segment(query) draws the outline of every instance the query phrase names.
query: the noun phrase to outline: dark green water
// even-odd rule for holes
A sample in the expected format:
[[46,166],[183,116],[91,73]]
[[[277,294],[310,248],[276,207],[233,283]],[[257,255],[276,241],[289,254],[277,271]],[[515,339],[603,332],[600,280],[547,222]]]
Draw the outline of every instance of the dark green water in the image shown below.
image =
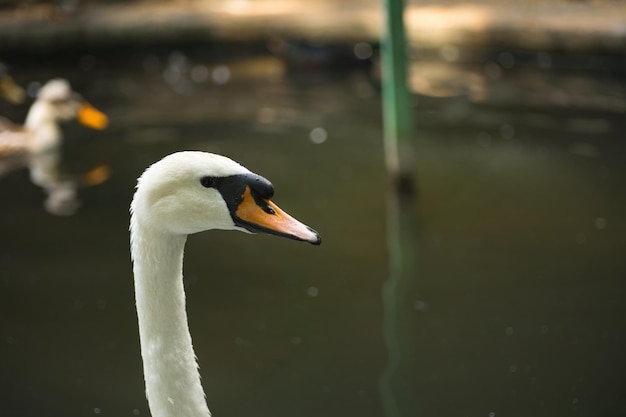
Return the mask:
[[[0,416],[149,416],[144,394],[128,247],[128,208],[137,176],[152,162],[175,150],[196,149],[226,154],[275,183],[277,204],[319,231],[324,241],[320,248],[272,237],[217,231],[189,237],[185,261],[190,325],[210,408],[215,416],[381,416],[393,400],[398,416],[626,416],[624,399],[626,290],[626,153],[624,112],[619,107],[539,104],[522,95],[519,102],[494,99],[476,103],[462,96],[435,99],[419,96],[417,156],[419,189],[417,271],[397,302],[402,357],[391,376],[380,385],[390,356],[384,338],[382,288],[388,277],[386,237],[387,183],[383,164],[379,94],[361,71],[338,76],[321,70],[304,77],[282,77],[273,65],[229,63],[232,77],[223,85],[207,82],[177,82],[174,87],[161,78],[166,66],[149,58],[110,63],[90,58],[42,69],[27,63],[18,66],[18,82],[66,75],[80,92],[112,118],[109,130],[95,133],[73,124],[66,125],[65,170],[80,173],[99,163],[110,164],[113,177],[102,185],[79,190],[83,207],[72,217],[51,216],[43,208],[43,192],[30,183],[26,171],[15,171],[0,179]],[[599,82],[575,97],[622,101],[625,92]],[[495,92],[524,83],[524,72],[495,82]],[[1,107],[14,120],[22,119],[28,106],[13,108]],[[311,140],[311,131],[322,127],[327,134],[322,144]],[[552,87],[553,73],[538,72],[534,75]],[[321,142],[322,130],[312,134]]]

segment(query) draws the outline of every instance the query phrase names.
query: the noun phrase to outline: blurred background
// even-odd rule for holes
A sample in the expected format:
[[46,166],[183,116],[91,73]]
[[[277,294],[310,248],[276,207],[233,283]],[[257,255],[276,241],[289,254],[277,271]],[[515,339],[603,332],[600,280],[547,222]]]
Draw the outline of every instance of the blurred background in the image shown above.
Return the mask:
[[[216,231],[189,237],[184,272],[190,325],[209,406],[215,416],[604,416],[624,416],[626,247],[626,7],[620,0],[409,1],[405,13],[409,51],[409,80],[416,126],[414,143],[418,190],[415,271],[391,306],[382,292],[389,278],[387,175],[383,156],[379,51],[383,5],[377,1],[227,0],[197,1],[0,0],[0,73],[13,86],[0,99],[0,113],[6,126],[0,132],[0,281],[0,416],[149,416],[143,384],[128,241],[128,209],[137,178],[148,165],[174,150],[193,149],[225,154],[274,182],[277,204],[321,233],[324,243],[317,248],[273,237]],[[44,170],[23,157],[33,150],[1,153],[21,140],[18,135],[41,86],[55,78],[65,78],[82,98],[108,116],[107,129],[91,130],[71,118],[61,124],[62,141]],[[396,333],[396,343],[388,344],[388,332]]]

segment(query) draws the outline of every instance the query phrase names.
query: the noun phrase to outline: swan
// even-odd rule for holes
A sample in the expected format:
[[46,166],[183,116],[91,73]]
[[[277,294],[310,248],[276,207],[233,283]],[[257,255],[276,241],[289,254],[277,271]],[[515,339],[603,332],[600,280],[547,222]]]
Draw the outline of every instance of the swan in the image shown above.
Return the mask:
[[130,209],[130,243],[142,359],[147,400],[153,417],[207,417],[211,415],[203,392],[187,320],[183,282],[183,253],[187,235],[211,229],[236,230],[251,233],[266,233],[320,245],[321,239],[317,232],[284,212],[270,200],[274,191],[270,182],[227,157],[198,151],[185,151],[170,154],[147,168],[139,178]]

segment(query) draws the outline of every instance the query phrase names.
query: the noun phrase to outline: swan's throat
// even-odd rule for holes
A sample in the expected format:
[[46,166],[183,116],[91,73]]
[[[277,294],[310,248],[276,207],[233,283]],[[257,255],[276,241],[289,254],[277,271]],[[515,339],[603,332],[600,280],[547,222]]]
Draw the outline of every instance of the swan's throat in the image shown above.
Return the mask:
[[187,320],[183,282],[183,254],[186,236],[148,232],[135,224],[132,233],[131,249],[134,263],[135,289],[138,318],[147,397],[153,417],[206,417],[210,415],[201,385]]

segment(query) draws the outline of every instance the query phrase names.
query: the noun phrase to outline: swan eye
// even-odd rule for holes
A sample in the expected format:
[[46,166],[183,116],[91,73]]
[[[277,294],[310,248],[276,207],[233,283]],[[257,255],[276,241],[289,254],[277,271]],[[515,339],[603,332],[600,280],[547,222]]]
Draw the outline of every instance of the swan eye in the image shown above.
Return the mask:
[[215,184],[215,179],[214,177],[204,176],[206,177],[202,177],[200,180],[201,185],[206,188],[213,188]]

